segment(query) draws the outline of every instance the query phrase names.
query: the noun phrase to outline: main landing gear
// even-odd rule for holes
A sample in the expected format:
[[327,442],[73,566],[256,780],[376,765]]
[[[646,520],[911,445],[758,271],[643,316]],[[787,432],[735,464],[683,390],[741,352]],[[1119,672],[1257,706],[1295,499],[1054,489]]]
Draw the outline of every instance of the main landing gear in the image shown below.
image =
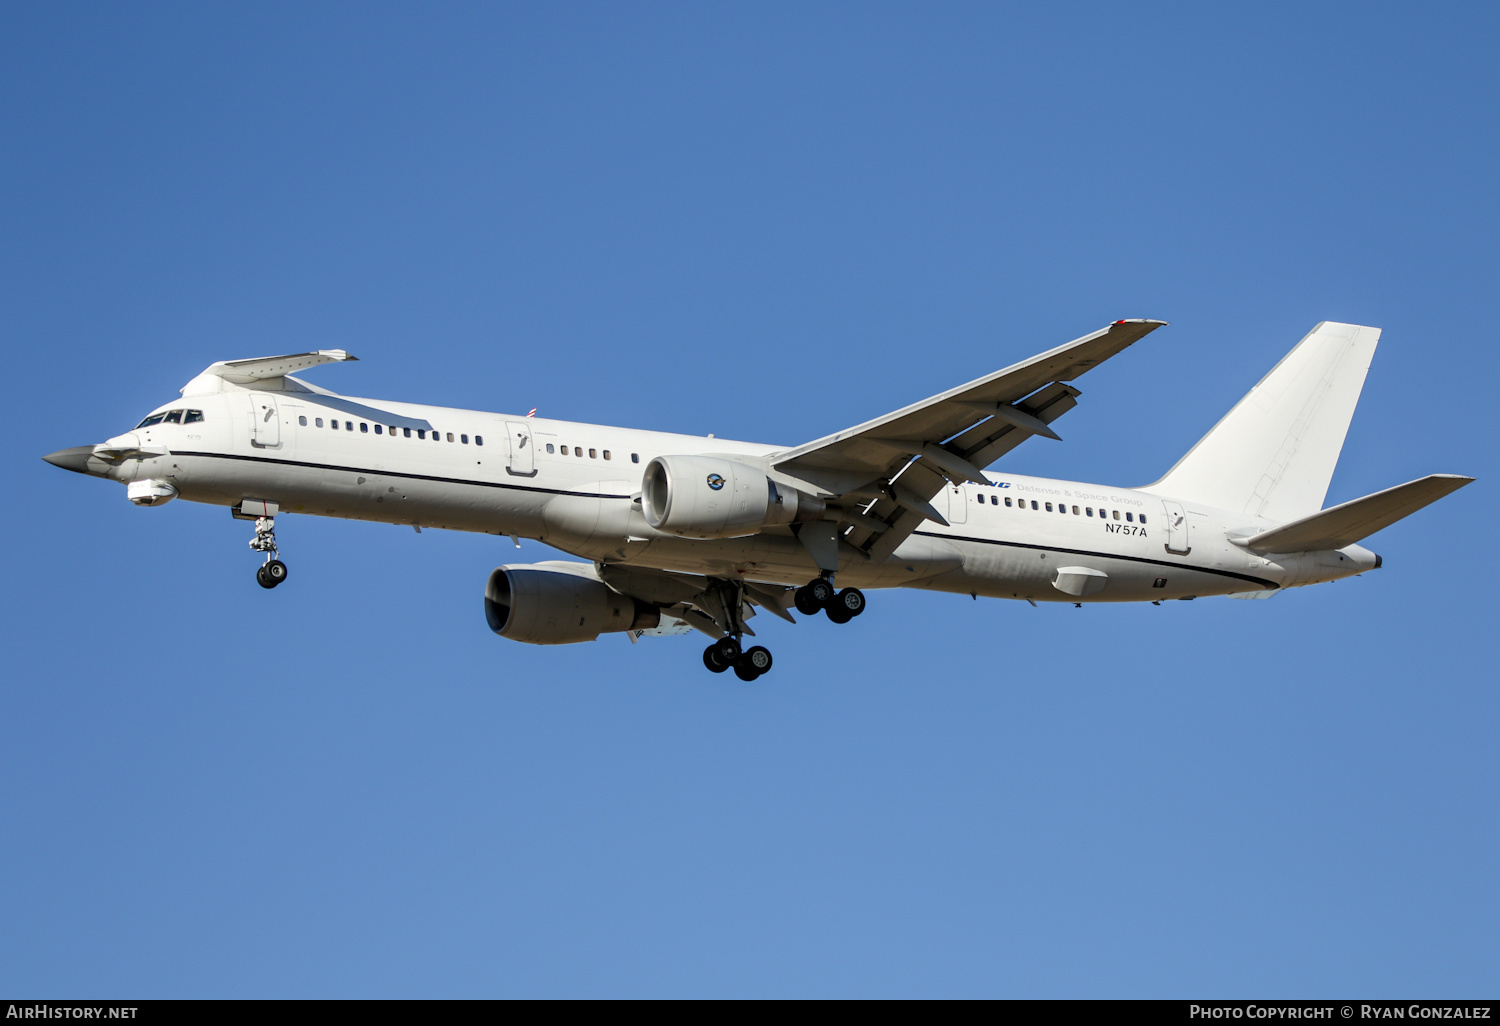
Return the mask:
[[287,567],[279,558],[274,528],[275,524],[273,517],[262,516],[255,520],[255,537],[248,543],[252,549],[265,554],[266,560],[256,571],[256,579],[263,588],[269,589],[274,588],[287,578]]
[[821,577],[796,591],[794,598],[795,607],[805,615],[813,615],[822,609],[831,621],[841,624],[846,623],[862,613],[867,605],[862,591],[852,587],[836,591],[831,580]]
[[[752,681],[771,669],[773,661],[770,651],[759,645],[743,650],[741,639],[746,628],[732,611],[740,608],[740,592],[736,591],[725,604],[725,616],[719,623],[727,625],[728,634],[708,646],[703,653],[703,663],[713,673],[722,673],[732,668],[741,681]],[[854,587],[837,590],[830,578],[825,576],[817,579],[796,591],[793,597],[795,608],[806,616],[822,611],[835,623],[845,623],[864,612],[866,601],[863,593]]]
[[742,681],[752,681],[771,669],[773,660],[770,652],[761,645],[742,650],[739,639],[732,637],[725,637],[711,644],[704,650],[703,659],[705,665],[711,672],[720,673],[731,668]]

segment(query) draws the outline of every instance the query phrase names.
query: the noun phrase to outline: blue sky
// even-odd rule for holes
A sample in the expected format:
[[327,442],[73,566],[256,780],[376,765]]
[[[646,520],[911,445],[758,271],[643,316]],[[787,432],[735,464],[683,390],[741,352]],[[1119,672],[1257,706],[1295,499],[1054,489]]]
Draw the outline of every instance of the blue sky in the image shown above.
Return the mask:
[[[0,992],[42,996],[1464,996],[1493,992],[1499,963],[1495,601],[1487,558],[1494,438],[1498,22],[1491,5],[261,5],[55,4],[0,9],[0,314],[11,393],[0,755]],[[1385,331],[1328,500],[1341,501],[1431,472],[1468,472],[1480,482],[1373,538],[1382,571],[1272,599],[1076,609],[880,591],[857,622],[770,626],[776,670],[752,686],[704,673],[692,637],[531,649],[490,635],[479,603],[486,573],[519,554],[504,540],[296,517],[278,526],[292,580],[272,594],[255,586],[247,526],[210,507],[131,508],[120,489],[46,466],[40,454],[118,434],[214,360],[344,346],[362,359],[307,376],[348,393],[795,444],[863,420],[1129,316],[1173,322],[1086,379],[1059,443],[1029,442],[996,469],[1126,485],[1153,481],[1319,319],[1378,325]]]

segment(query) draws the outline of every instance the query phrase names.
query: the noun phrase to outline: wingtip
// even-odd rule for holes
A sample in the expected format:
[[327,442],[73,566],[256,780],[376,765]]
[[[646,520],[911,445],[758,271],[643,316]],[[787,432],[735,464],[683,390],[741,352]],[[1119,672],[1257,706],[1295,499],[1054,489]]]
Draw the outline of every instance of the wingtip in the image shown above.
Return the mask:
[[1132,319],[1122,319],[1112,322],[1112,325],[1141,324],[1151,325],[1155,327],[1167,326],[1170,323],[1163,320],[1144,318],[1134,318]]

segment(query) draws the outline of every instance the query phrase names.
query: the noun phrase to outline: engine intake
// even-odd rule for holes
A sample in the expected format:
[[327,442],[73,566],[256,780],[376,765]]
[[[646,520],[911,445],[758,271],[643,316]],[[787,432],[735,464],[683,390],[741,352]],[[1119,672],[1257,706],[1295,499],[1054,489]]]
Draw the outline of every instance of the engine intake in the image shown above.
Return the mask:
[[659,609],[617,592],[604,584],[591,564],[551,561],[545,563],[500,566],[491,573],[485,591],[485,615],[492,632],[518,642],[543,645],[576,643],[595,640],[601,633],[654,628],[661,622]]
[[643,475],[642,504],[644,517],[651,527],[676,536],[697,539],[735,538],[757,534],[766,527],[822,520],[826,504],[817,497],[774,482],[760,469],[738,461],[706,456],[661,456],[650,460]]

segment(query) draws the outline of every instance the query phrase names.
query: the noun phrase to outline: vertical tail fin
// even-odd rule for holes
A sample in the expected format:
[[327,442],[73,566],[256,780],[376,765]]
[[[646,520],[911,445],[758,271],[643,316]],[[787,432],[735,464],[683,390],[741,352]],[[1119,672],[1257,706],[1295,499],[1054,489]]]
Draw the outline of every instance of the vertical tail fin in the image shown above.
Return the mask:
[[1159,481],[1148,487],[1152,491],[1278,521],[1287,521],[1320,511],[1380,334],[1377,328],[1322,321]]

